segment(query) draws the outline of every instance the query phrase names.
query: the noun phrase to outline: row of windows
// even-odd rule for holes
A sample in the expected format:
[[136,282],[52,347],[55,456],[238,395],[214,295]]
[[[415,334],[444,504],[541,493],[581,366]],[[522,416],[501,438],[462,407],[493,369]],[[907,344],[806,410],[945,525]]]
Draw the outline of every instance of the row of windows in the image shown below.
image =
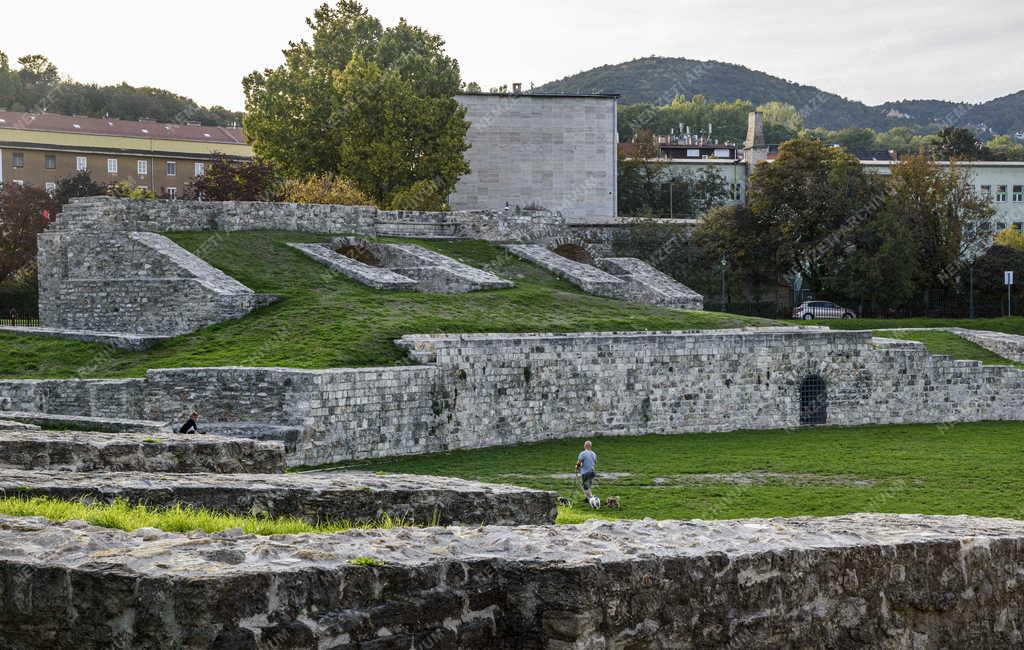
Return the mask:
[[[12,168],[25,168],[24,153],[12,153]],[[165,175],[172,176],[177,176],[177,161],[165,161]],[[88,158],[84,156],[76,156],[76,171],[88,171]],[[149,160],[137,160],[137,174],[144,175],[149,174]],[[51,170],[56,169],[56,155],[47,154],[44,158],[44,168]],[[118,173],[118,158],[107,158],[107,172],[113,174]],[[194,165],[194,175],[199,176],[205,174],[205,163],[197,161]]]
[[[996,185],[994,195],[993,192],[993,186],[989,185],[980,185],[980,192],[982,196],[993,199],[995,203],[1007,202],[1008,196],[1008,185]],[[1024,202],[1024,185],[1012,185],[1012,202]]]
[[[163,189],[168,199],[175,200],[177,197],[177,187],[168,187]],[[46,182],[44,185],[44,190],[52,195],[56,190],[56,182]],[[24,180],[13,179],[11,182],[15,185],[20,187],[24,186]],[[136,186],[144,191],[149,188],[146,186]]]

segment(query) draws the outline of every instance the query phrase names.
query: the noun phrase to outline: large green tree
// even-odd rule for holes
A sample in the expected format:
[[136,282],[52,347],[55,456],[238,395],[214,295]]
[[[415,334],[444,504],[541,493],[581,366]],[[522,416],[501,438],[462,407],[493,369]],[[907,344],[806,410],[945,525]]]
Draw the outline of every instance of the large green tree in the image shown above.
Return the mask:
[[407,201],[412,187],[429,203],[450,193],[459,177],[469,170],[464,158],[466,130],[465,111],[453,98],[460,88],[459,64],[444,53],[442,38],[402,21],[387,29],[355,0],[340,0],[335,6],[321,5],[307,21],[313,33],[311,41],[290,42],[282,66],[250,74],[243,82],[246,99],[245,129],[258,155],[274,161],[281,172],[294,178],[333,172],[350,179],[359,189],[383,206]]

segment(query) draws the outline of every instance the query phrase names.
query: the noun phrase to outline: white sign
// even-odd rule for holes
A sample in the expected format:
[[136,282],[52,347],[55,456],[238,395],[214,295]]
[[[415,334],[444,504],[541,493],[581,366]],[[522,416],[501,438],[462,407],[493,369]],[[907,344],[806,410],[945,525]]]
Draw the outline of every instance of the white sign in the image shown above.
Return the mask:
[[1008,286],[1014,284],[1014,271],[1004,271],[1004,284]]

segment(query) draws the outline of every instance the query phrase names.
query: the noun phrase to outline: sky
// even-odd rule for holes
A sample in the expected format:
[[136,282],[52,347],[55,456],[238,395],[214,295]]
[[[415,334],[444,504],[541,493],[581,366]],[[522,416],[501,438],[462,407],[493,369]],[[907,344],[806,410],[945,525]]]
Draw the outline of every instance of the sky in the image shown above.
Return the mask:
[[[1024,3],[1020,0],[843,0],[649,0],[641,3],[601,0],[365,0],[364,5],[387,25],[402,17],[446,38],[448,53],[460,61],[464,79],[487,87],[516,82],[540,84],[594,67],[654,55],[735,63],[871,104],[892,100],[920,98],[978,102],[1024,90],[1024,50],[1019,46],[1024,27]],[[320,2],[316,0],[176,0],[170,4],[132,1],[39,0],[6,4],[0,16],[0,48],[13,58],[30,53],[44,53],[67,75],[78,81],[156,86],[185,95],[205,105],[219,104],[238,111],[245,108],[240,79],[253,70],[280,64],[287,42],[309,36],[304,20]]]

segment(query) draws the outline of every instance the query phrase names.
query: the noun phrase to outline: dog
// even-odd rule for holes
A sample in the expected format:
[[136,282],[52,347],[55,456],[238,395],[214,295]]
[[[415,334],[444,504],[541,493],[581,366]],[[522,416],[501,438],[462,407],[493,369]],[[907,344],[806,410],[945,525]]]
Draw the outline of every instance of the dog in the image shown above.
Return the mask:
[[620,509],[620,498],[617,496],[612,496],[607,498],[605,503],[606,507],[611,508]]
[[572,500],[568,498],[559,496],[558,499],[558,505],[569,508],[572,508],[573,504]]

